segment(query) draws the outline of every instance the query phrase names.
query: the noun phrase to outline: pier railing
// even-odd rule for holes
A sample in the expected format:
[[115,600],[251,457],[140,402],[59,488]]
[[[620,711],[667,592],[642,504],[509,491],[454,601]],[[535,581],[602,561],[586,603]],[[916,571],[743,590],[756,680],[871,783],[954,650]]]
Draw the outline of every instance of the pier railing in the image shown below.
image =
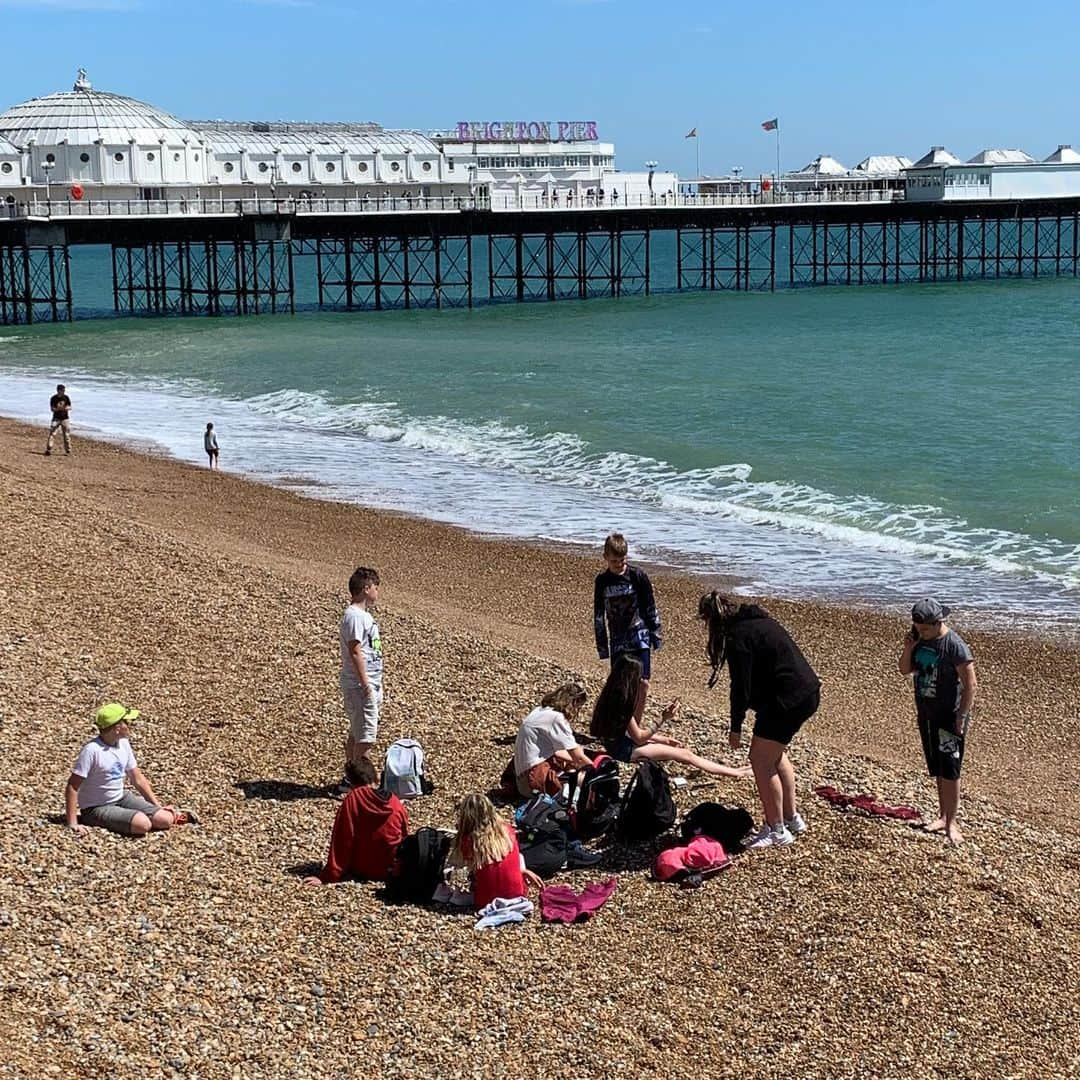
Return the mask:
[[669,192],[625,194],[595,191],[578,194],[569,190],[549,194],[532,192],[479,195],[320,197],[302,198],[298,197],[256,196],[248,198],[98,199],[33,199],[0,205],[0,216],[18,220],[55,220],[96,218],[296,216],[457,213],[476,210],[504,213],[522,211],[625,210],[667,208],[704,208],[808,204],[893,202],[904,197],[899,190],[824,190],[762,191],[732,194],[708,194]]

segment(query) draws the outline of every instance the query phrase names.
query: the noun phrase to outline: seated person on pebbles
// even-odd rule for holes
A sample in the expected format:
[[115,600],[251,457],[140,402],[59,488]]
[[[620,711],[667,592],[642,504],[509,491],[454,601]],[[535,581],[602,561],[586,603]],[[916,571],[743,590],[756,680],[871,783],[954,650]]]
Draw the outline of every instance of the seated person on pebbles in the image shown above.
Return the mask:
[[516,738],[512,766],[516,788],[511,791],[509,768],[503,778],[503,784],[508,793],[528,797],[535,792],[557,795],[563,788],[562,773],[591,766],[593,760],[576,741],[571,727],[587,699],[586,691],[579,683],[568,682],[544,696],[540,704],[523,719]]
[[[139,711],[117,703],[109,703],[99,708],[93,720],[99,734],[81,749],[65,788],[65,817],[68,827],[77,835],[85,835],[89,826],[101,827],[123,835],[141,837],[154,830],[164,831],[188,819],[187,815],[159,803],[149,781],[138,767],[129,740],[129,724],[139,716]],[[125,790],[125,778],[129,779],[135,791]]]
[[375,786],[376,776],[374,764],[368,758],[362,758],[352,768],[357,783],[343,799],[334,822],[326,864],[319,875],[306,877],[303,882],[310,885],[333,884],[348,880],[385,880],[396,856],[398,847],[408,834],[408,816],[406,808],[397,795],[386,792]]

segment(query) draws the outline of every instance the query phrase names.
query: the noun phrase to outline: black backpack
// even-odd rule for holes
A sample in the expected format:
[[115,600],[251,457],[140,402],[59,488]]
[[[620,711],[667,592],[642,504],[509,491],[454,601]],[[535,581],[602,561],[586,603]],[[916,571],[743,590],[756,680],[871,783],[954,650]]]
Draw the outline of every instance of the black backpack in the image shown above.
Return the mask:
[[398,847],[396,862],[387,879],[387,897],[391,902],[424,904],[431,901],[433,893],[443,879],[444,868],[451,841],[450,837],[433,828],[425,827],[406,837]]
[[600,754],[595,758],[592,766],[573,774],[569,782],[570,821],[574,832],[580,839],[590,839],[602,836],[614,826],[619,816],[619,799],[620,795],[618,763],[607,754]]
[[754,820],[749,811],[741,807],[730,807],[714,802],[706,802],[695,807],[688,813],[681,826],[683,840],[688,841],[698,834],[704,834],[718,841],[728,853],[738,853],[742,848],[743,840],[754,828]]
[[631,842],[651,839],[665,832],[672,827],[676,818],[676,810],[666,772],[658,762],[644,758],[639,764],[624,794],[618,820],[618,832],[621,839]]
[[520,851],[527,868],[544,879],[550,877],[566,866],[568,837],[570,824],[565,801],[560,798],[538,792],[532,799],[518,810],[515,815]]

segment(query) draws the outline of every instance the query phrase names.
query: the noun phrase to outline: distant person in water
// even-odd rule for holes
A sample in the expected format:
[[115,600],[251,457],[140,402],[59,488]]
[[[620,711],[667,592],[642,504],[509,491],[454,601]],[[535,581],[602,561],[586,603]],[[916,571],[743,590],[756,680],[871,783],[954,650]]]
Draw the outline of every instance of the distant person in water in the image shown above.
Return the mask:
[[755,722],[749,755],[765,818],[760,830],[747,845],[754,850],[788,845],[808,827],[797,809],[794,771],[786,749],[803,724],[819,709],[820,680],[785,628],[755,604],[741,604],[715,591],[700,599],[698,616],[708,623],[708,654],[713,670],[708,686],[712,687],[726,661],[730,677],[730,747],[737,750],[741,745],[743,724],[747,710],[754,709]]
[[660,727],[672,721],[678,712],[679,702],[676,698],[664,710],[660,722],[649,726],[641,724],[635,714],[643,674],[640,660],[623,653],[614,661],[610,675],[595,703],[590,728],[591,734],[603,742],[606,752],[618,761],[630,763],[646,759],[677,762],[716,776],[740,778],[750,775],[750,767],[733,768],[695,754],[674,738],[659,731]]
[[46,457],[51,455],[54,438],[57,430],[61,431],[65,455],[71,453],[70,430],[69,416],[71,407],[71,401],[63,384],[57,384],[56,392],[50,399],[49,405],[51,412],[51,419],[45,452]]
[[904,638],[898,668],[902,675],[912,676],[919,731],[929,774],[936,779],[939,803],[939,818],[926,827],[927,831],[944,833],[950,843],[958,844],[963,840],[959,826],[960,776],[970,715],[977,687],[973,656],[968,644],[943,621],[951,609],[928,597],[912,607],[912,628]]
[[212,470],[218,468],[219,462],[219,447],[216,434],[213,423],[208,421],[204,435],[204,448],[209,460],[209,466]]

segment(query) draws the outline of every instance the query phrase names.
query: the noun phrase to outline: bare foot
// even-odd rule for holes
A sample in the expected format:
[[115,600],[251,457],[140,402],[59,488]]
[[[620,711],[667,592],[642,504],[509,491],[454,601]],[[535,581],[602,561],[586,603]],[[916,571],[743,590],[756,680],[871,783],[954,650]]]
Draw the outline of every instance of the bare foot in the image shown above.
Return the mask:
[[923,826],[924,831],[930,833],[943,833],[947,831],[947,824],[944,817],[940,817],[932,822]]
[[947,840],[950,844],[957,845],[961,844],[963,841],[963,836],[957,825],[954,822],[947,830],[946,834]]

